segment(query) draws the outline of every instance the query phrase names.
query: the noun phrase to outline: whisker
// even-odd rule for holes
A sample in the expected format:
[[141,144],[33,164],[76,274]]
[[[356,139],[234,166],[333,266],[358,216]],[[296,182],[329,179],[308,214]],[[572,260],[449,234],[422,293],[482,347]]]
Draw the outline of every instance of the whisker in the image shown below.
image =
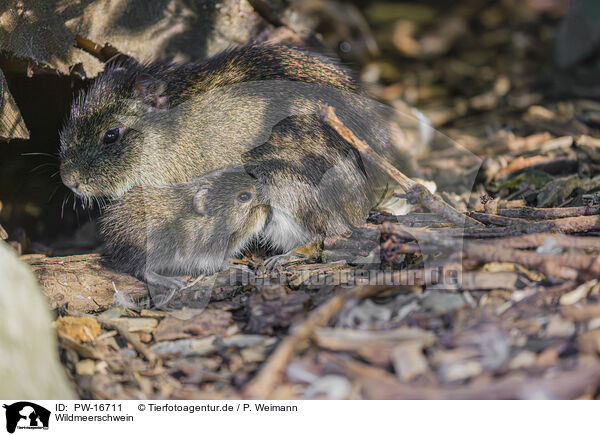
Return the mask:
[[32,173],[42,168],[49,166],[55,167],[58,165],[55,163],[44,163],[37,166],[30,170],[30,173]]
[[60,185],[56,186],[54,190],[52,192],[48,199],[48,203],[49,202],[53,199],[52,198],[56,193],[60,187]]
[[66,193],[62,203],[61,210],[61,219],[65,218],[64,217],[64,209],[65,205],[67,202],[70,195],[70,193]]
[[39,152],[32,152],[28,153],[22,153],[21,156],[45,156],[50,157],[56,159],[58,158],[58,154],[54,154]]

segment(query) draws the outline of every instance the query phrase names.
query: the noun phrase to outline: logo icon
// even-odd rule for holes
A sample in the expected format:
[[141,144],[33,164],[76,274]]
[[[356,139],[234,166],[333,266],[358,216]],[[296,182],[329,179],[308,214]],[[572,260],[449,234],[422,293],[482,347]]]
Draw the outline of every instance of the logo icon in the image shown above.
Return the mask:
[[25,401],[21,401],[8,405],[4,405],[6,417],[6,428],[9,433],[14,433],[17,428],[22,429],[48,429],[51,412],[45,408],[34,403]]

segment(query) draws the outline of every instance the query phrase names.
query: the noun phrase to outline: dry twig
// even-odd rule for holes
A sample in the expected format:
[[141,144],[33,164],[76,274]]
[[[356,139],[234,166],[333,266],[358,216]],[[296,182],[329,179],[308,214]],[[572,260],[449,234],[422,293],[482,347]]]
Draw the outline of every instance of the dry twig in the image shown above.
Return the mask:
[[120,336],[122,337],[133,346],[135,350],[143,356],[152,364],[156,362],[158,358],[146,345],[142,343],[136,335],[130,332],[126,320],[116,321],[108,320],[102,317],[98,317],[98,321],[106,328],[117,330]]
[[596,215],[600,214],[600,206],[582,206],[580,207],[550,208],[540,208],[528,207],[504,209],[498,209],[498,215],[514,218],[535,219],[535,220],[557,218],[577,217],[581,216]]
[[550,237],[554,246],[557,247],[572,249],[595,250],[600,250],[600,237],[586,236],[585,237],[559,234],[549,233],[538,233],[533,234],[493,239],[494,246],[499,245],[505,247],[526,249],[527,248],[535,248],[540,246]]
[[102,46],[86,38],[76,34],[75,39],[75,46],[85,51],[95,57],[102,62],[106,62],[115,57],[116,56],[126,56],[114,47],[108,43]]
[[[581,233],[600,230],[600,215],[594,215],[592,216],[583,216],[531,222],[520,223],[505,227],[497,228],[469,228],[465,229],[461,228],[437,229],[430,230],[430,232],[446,237],[471,238],[495,238],[513,236],[518,236],[530,234],[554,232],[559,233]],[[388,230],[399,224],[387,222],[381,225]]]

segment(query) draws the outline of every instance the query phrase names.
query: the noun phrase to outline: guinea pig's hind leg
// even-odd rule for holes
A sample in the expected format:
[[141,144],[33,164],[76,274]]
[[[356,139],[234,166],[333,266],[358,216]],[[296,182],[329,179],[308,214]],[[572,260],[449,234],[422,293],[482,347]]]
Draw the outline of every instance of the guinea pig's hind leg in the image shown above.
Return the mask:
[[146,271],[144,274],[144,279],[147,283],[150,295],[155,306],[160,307],[164,306],[171,301],[176,292],[180,290],[186,286],[187,281],[185,278],[176,276],[164,276],[152,271]]

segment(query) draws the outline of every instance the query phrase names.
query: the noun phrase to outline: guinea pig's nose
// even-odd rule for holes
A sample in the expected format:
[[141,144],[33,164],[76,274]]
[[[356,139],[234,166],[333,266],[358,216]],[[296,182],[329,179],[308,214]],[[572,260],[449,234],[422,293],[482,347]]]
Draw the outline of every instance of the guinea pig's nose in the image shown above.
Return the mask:
[[77,175],[76,175],[69,171],[61,171],[61,177],[63,184],[75,193],[75,194],[80,195],[82,194],[80,183],[77,180]]
[[82,195],[83,194],[80,188],[80,183],[78,182],[74,182],[70,183],[64,182],[65,186],[66,186],[70,189],[76,194],[78,195]]

